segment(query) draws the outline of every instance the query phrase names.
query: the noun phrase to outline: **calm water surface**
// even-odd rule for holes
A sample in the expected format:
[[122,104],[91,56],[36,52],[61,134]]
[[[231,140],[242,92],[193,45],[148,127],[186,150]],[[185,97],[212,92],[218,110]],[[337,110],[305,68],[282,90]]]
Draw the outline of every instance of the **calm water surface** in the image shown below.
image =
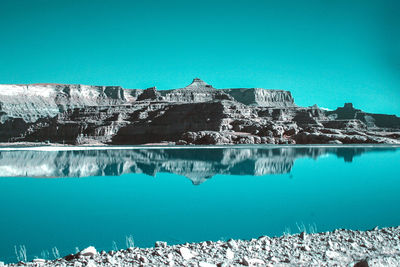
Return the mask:
[[132,235],[136,246],[143,247],[152,246],[156,240],[166,241],[171,244],[209,240],[226,240],[230,238],[250,239],[263,235],[273,236],[297,232],[304,227],[309,231],[327,231],[339,228],[362,229],[400,225],[400,174],[400,149],[393,147],[260,147],[251,148],[237,147],[232,148],[136,149],[72,151],[0,151],[0,261],[16,261],[14,246],[25,245],[29,259],[42,254],[56,247],[62,256],[74,252],[77,246],[80,250],[92,244],[99,250],[110,250],[116,245],[118,249],[126,248],[126,237]]

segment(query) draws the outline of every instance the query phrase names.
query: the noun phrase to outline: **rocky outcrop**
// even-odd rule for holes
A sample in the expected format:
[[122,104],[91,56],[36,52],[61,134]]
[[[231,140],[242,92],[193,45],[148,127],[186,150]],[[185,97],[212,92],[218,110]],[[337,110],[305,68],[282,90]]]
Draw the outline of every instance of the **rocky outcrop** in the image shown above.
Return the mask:
[[260,88],[240,88],[238,89],[224,89],[223,91],[233,97],[237,101],[246,105],[250,105],[268,107],[293,107],[295,106],[293,97],[289,91],[277,90],[267,90]]
[[290,173],[296,160],[300,158],[317,158],[321,156],[332,154],[349,162],[356,156],[370,151],[379,152],[395,151],[395,148],[385,147],[378,148],[354,147],[273,147],[253,148],[249,147],[233,148],[197,148],[165,149],[161,148],[155,149],[103,149],[64,151],[38,151],[32,150],[0,151],[0,177],[22,177],[45,178],[113,176],[131,173],[140,173],[155,176],[159,173],[172,173],[187,177],[196,185],[200,184],[218,174],[231,175],[245,175],[258,176],[274,174],[283,174]]
[[196,77],[191,84],[181,89],[165,90],[158,90],[154,87],[146,89],[124,89],[118,86],[100,86],[45,84],[21,85],[0,85],[0,142],[43,142],[77,144],[144,144],[148,143],[187,144],[317,144],[379,143],[400,144],[400,118],[393,115],[374,114],[355,109],[350,103],[334,111],[323,111],[316,106],[308,107],[298,107],[289,91],[255,88],[217,89]]
[[341,120],[339,121],[348,120],[358,120],[362,122],[370,128],[379,128],[400,129],[400,118],[394,115],[379,114],[367,113],[353,107],[352,103],[345,103],[344,107],[340,107],[333,111],[327,112],[327,116],[334,120]]
[[75,85],[47,84],[32,84],[30,85],[0,85],[0,106],[1,114],[0,121],[3,122],[10,118],[21,118],[27,122],[34,122],[41,118],[53,117],[62,112],[76,108],[92,106],[108,106],[117,105],[125,103],[124,90],[118,86],[97,86]]

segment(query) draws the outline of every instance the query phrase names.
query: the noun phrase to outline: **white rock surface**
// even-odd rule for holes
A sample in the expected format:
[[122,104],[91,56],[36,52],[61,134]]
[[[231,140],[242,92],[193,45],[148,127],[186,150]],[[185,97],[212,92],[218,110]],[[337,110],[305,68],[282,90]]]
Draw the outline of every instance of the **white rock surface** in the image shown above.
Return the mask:
[[202,261],[200,262],[199,263],[199,267],[217,267],[217,265],[209,263]]
[[90,246],[81,251],[79,253],[80,256],[95,256],[97,254],[97,250],[94,248],[96,247]]
[[226,257],[229,261],[230,260],[234,259],[234,253],[229,247],[226,252]]
[[181,247],[179,250],[180,253],[183,258],[183,259],[188,260],[194,257],[194,256],[191,251],[191,250],[185,247]]

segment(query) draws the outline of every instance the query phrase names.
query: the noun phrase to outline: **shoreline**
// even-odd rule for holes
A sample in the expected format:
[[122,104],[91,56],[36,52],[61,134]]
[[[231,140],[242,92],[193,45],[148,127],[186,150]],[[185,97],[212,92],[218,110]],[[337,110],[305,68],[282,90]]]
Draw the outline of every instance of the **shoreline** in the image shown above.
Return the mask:
[[400,226],[396,227],[376,228],[366,231],[358,231],[341,229],[327,232],[308,234],[304,232],[297,234],[274,237],[263,236],[256,239],[247,240],[211,241],[196,243],[189,243],[177,245],[169,245],[165,242],[156,242],[154,247],[148,248],[139,248],[133,247],[116,251],[106,251],[97,252],[94,247],[89,247],[76,254],[72,254],[55,260],[36,259],[26,263],[20,262],[0,265],[9,267],[14,266],[198,266],[202,267],[225,266],[355,266],[359,267],[366,266],[400,266]]
[[30,143],[23,142],[19,143],[0,143],[0,151],[23,151],[27,150],[40,151],[61,151],[84,150],[122,150],[145,149],[210,149],[233,148],[257,148],[261,147],[266,148],[305,148],[309,147],[324,148],[341,148],[374,147],[388,147],[399,148],[400,144],[359,144],[244,144],[206,145],[181,145],[159,144],[126,145],[109,145],[105,144],[101,145],[77,145],[59,144],[53,143],[49,144],[43,143]]

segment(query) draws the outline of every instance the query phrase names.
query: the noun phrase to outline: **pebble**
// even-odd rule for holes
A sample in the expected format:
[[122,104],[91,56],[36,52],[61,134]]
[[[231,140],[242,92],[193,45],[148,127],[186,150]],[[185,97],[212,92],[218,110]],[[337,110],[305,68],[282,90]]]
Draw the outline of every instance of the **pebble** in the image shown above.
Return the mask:
[[231,240],[228,241],[227,244],[231,249],[236,249],[234,250],[238,249],[238,246],[236,241],[231,239]]
[[47,261],[44,259],[37,258],[32,261],[35,263],[44,263]]
[[156,241],[155,243],[155,247],[159,247],[163,248],[167,247],[167,242],[160,241]]
[[229,261],[230,260],[234,259],[234,255],[235,255],[233,251],[229,248],[228,248],[226,252],[226,257]]
[[143,256],[141,256],[139,257],[139,261],[140,261],[144,263],[148,263],[149,262],[147,258]]
[[326,251],[326,253],[325,253],[327,257],[332,259],[336,258],[340,258],[341,256],[341,254],[337,252],[333,251]]
[[265,263],[264,261],[259,259],[253,258],[244,257],[242,260],[242,264],[246,266],[260,265],[264,265]]
[[179,252],[181,255],[183,259],[188,260],[194,257],[194,256],[191,251],[191,250],[185,247],[181,247],[179,250]]
[[217,265],[202,261],[200,261],[198,265],[200,266],[198,267],[217,267]]
[[305,232],[301,232],[299,236],[302,240],[305,240],[306,238],[306,233]]
[[97,250],[94,248],[96,247],[90,246],[81,251],[79,253],[80,256],[93,256],[97,254]]

